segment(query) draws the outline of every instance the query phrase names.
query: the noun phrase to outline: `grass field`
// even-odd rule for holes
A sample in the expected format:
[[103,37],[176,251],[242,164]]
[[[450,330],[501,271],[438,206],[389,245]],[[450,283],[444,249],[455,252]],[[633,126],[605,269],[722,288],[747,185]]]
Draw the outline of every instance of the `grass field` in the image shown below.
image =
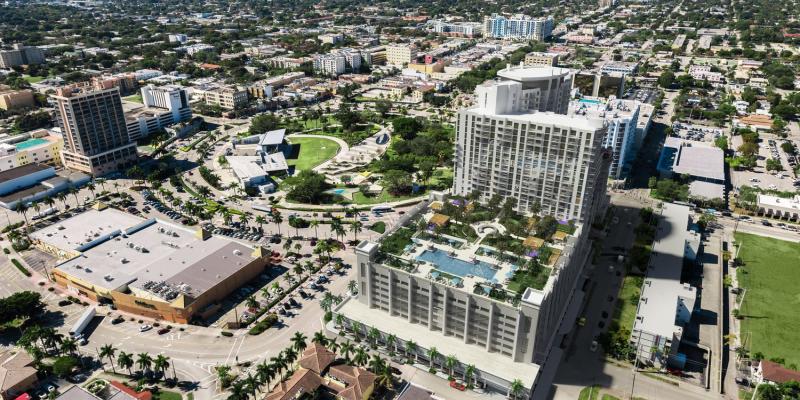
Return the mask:
[[800,303],[800,288],[797,284],[797,278],[800,271],[800,244],[748,234],[737,233],[735,238],[740,247],[738,256],[745,265],[736,271],[740,287],[746,288],[745,297],[740,312],[744,317],[742,321],[740,336],[751,353],[762,352],[767,358],[780,357],[785,359],[786,365],[793,364],[800,365],[800,348],[797,344],[797,332],[800,332],[800,314],[796,311]]
[[579,395],[578,400],[597,400],[599,396],[599,386],[590,386],[582,389]]
[[143,99],[141,94],[139,93],[135,94],[130,96],[122,97],[122,99],[127,101],[139,103],[143,104]]
[[23,75],[23,77],[22,78],[28,82],[30,84],[32,84],[40,82],[44,80],[45,78],[46,77],[37,76]]
[[419,193],[414,195],[404,196],[394,196],[384,189],[380,195],[368,197],[363,195],[361,192],[357,192],[353,193],[353,203],[360,205],[365,205],[399,201],[409,199],[423,195],[423,193]]
[[629,330],[632,328],[636,313],[639,298],[641,294],[641,286],[643,282],[643,277],[631,275],[627,275],[623,281],[623,285],[620,291],[614,315],[614,320],[619,324],[618,326]]
[[300,145],[299,153],[296,159],[287,160],[287,164],[295,166],[297,170],[309,170],[313,168],[336,155],[340,147],[337,143],[329,139],[321,138],[308,137],[306,138],[290,138],[289,141],[294,145]]

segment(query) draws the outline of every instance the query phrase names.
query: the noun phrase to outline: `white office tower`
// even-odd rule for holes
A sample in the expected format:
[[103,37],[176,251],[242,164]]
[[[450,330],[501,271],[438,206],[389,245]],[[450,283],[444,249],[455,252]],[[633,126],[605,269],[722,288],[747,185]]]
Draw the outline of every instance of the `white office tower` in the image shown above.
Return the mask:
[[549,214],[561,219],[589,221],[597,208],[603,203],[610,155],[603,150],[602,142],[606,132],[606,122],[602,119],[532,111],[530,105],[536,101],[523,89],[525,84],[517,81],[490,81],[478,86],[475,91],[477,103],[472,107],[459,111],[457,126],[454,194],[467,195],[477,191],[484,202],[496,194],[517,199],[517,212],[530,214],[538,208],[541,215]]
[[157,87],[152,85],[142,86],[141,93],[143,102],[146,107],[151,108],[162,108],[170,111],[172,115],[172,119],[171,123],[175,123],[187,120],[191,118],[191,109],[189,105],[189,97],[185,89],[179,86],[170,85]]
[[574,71],[566,68],[550,67],[534,67],[521,64],[517,66],[510,66],[498,72],[498,76],[501,80],[512,81],[521,83],[522,101],[519,111],[549,111],[560,114],[567,114],[569,109],[570,92],[572,87]]

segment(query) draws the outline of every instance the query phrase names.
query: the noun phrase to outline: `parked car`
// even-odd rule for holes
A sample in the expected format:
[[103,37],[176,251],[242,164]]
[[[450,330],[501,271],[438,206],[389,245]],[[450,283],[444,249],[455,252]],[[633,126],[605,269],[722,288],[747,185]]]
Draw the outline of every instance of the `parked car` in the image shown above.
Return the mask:
[[140,332],[144,332],[148,331],[152,329],[152,326],[147,324],[144,324],[139,327]]
[[161,329],[160,329],[156,332],[160,335],[162,335],[170,332],[170,329],[168,328],[163,328]]

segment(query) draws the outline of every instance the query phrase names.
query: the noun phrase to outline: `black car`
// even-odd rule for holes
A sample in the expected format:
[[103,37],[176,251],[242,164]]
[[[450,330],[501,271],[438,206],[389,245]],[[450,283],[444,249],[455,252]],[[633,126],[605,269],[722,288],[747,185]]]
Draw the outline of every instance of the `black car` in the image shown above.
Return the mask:
[[63,299],[65,300],[60,300],[58,303],[58,305],[62,307],[72,304],[73,303],[69,300]]
[[300,305],[297,301],[292,298],[289,298],[288,301],[289,304],[294,307],[298,307]]
[[303,299],[307,299],[309,296],[305,291],[301,290],[299,290],[299,294]]

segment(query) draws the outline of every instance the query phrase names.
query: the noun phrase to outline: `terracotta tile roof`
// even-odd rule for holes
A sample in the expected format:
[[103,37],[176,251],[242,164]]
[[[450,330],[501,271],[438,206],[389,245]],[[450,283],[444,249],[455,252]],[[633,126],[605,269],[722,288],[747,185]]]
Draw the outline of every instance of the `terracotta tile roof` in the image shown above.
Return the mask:
[[282,400],[295,399],[301,393],[313,393],[322,383],[322,379],[319,375],[312,371],[304,368],[298,368],[287,381],[280,382],[265,398],[265,400]]
[[800,371],[795,371],[784,367],[777,363],[765,360],[761,360],[761,365],[763,378],[768,381],[778,383],[783,383],[794,380],[795,381],[800,381]]
[[118,381],[110,381],[111,385],[122,392],[138,400],[152,400],[152,394],[150,391],[146,391],[138,392],[131,388]]
[[310,347],[309,347],[303,352],[299,362],[300,366],[321,375],[326,368],[335,360],[336,355],[325,347],[316,343],[312,343]]
[[33,361],[31,357],[23,351],[17,351],[15,352],[7,351],[0,354],[0,390],[4,393],[9,389],[13,388],[17,385],[35,375],[37,371],[33,366]]
[[329,368],[328,375],[346,383],[348,386],[337,394],[347,400],[362,400],[366,394],[371,393],[377,376],[368,370],[347,365],[334,365]]

